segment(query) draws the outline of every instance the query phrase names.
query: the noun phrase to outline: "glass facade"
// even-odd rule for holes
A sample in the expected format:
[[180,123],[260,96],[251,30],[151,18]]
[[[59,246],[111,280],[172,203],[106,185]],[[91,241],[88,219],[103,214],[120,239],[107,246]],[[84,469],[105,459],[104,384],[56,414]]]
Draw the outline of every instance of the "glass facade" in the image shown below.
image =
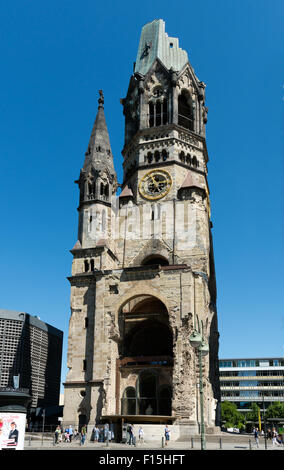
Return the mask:
[[266,408],[272,403],[278,401],[284,401],[284,358],[265,358],[263,359],[228,359],[219,361],[220,375],[220,384],[222,401],[231,401],[235,403],[240,410],[249,409],[252,403],[256,403],[261,407],[265,406]]

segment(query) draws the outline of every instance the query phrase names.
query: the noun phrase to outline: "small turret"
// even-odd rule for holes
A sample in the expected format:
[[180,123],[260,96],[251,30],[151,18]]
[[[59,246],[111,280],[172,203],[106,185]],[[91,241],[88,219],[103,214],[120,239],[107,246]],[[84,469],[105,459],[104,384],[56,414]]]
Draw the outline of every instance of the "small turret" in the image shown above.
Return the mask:
[[106,123],[104,111],[104,100],[103,91],[99,90],[98,109],[85,156],[85,161],[78,180],[76,182],[80,187],[79,222],[78,239],[83,247],[96,246],[98,240],[102,238],[107,238],[108,228],[108,210],[111,206],[111,200],[117,189],[117,180],[110,143],[109,135]]

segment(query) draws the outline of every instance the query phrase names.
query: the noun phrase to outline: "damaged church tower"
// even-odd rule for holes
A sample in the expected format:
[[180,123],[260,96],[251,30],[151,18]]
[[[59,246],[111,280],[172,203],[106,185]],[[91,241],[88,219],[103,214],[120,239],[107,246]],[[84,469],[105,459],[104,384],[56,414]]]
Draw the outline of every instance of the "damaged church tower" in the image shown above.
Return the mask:
[[[171,425],[173,439],[198,433],[200,419],[198,351],[190,344],[190,337],[199,326],[210,353],[202,359],[204,418],[205,428],[213,433],[220,424],[218,411],[220,400],[218,361],[218,334],[214,261],[211,232],[210,207],[207,173],[208,158],[205,134],[207,111],[205,104],[205,84],[197,78],[185,52],[181,49],[177,38],[167,37],[164,20],[156,20],[143,26],[134,70],[126,96],[121,101],[125,118],[125,141],[123,151],[123,181],[118,185],[104,112],[104,96],[100,90],[99,107],[78,182],[80,194],[78,240],[71,252],[73,256],[71,283],[71,312],[68,343],[68,372],[65,384],[64,423],[77,425],[109,422],[115,425],[116,438],[120,440],[124,423],[142,423],[146,434],[148,425],[158,429],[164,422]],[[116,196],[118,186],[121,186],[121,194]]]

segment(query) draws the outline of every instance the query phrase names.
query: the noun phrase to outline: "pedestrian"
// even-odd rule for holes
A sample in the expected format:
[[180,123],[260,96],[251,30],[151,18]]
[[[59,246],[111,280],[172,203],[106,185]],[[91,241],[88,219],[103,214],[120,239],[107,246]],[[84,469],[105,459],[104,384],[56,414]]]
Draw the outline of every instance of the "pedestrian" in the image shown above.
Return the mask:
[[144,431],[142,427],[140,426],[138,431],[139,443],[142,443],[140,444],[144,443]]
[[277,441],[277,432],[275,426],[272,430],[272,446],[274,447],[275,445],[279,446],[280,445]]
[[65,442],[70,442],[69,437],[69,428],[66,428],[64,432],[64,436]]
[[134,446],[134,428],[132,424],[130,424],[127,429],[127,430],[129,434],[129,440],[128,444],[131,445],[133,444]]
[[170,428],[169,430],[168,425],[166,425],[165,428],[164,433],[165,431],[165,441],[166,439],[165,445],[168,445],[170,438]]
[[59,437],[61,433],[61,429],[60,426],[57,426],[55,430],[55,443],[56,445],[59,441]]
[[72,426],[71,424],[69,427],[69,431],[68,429],[70,444],[72,441],[73,435],[73,431]]
[[81,429],[81,445],[84,445],[86,437],[87,430],[85,425],[83,425]]
[[271,429],[268,429],[267,433],[267,437],[268,439],[272,439],[272,434]]
[[99,440],[99,435],[100,431],[97,425],[95,425],[93,430],[94,436],[94,442],[98,442]]
[[107,422],[104,426],[104,441],[105,443],[108,439],[109,431],[109,426]]
[[256,429],[255,427],[253,431],[254,435],[255,441],[257,448],[259,448],[259,434],[257,426]]

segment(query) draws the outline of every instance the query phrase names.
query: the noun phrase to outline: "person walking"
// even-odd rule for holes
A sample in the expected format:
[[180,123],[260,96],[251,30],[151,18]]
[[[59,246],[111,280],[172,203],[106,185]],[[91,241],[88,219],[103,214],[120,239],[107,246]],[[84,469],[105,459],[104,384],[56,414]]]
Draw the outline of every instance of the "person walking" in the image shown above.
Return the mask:
[[170,430],[167,424],[165,427],[164,433],[165,431],[165,445],[168,445],[169,444],[170,436]]
[[134,428],[132,424],[131,423],[128,427],[127,432],[128,430],[129,436],[129,445],[134,445]]
[[108,439],[109,435],[109,426],[107,422],[104,426],[104,441],[105,443]]
[[73,429],[71,424],[69,427],[68,433],[69,431],[69,438],[70,444],[72,442],[73,434]]
[[256,429],[255,427],[253,431],[254,435],[255,441],[257,448],[259,448],[259,432],[257,426]]
[[58,444],[59,441],[59,437],[61,433],[61,429],[60,426],[57,426],[55,430],[55,444]]
[[277,432],[275,426],[272,430],[272,446],[274,447],[275,445],[279,446],[280,445],[277,441]]
[[100,431],[97,425],[95,425],[93,430],[94,436],[94,442],[98,442],[99,440],[99,435]]
[[142,444],[144,443],[144,431],[142,427],[140,425],[138,432],[139,443]]
[[84,445],[85,443],[86,436],[87,432],[86,426],[84,424],[81,429],[81,445]]

